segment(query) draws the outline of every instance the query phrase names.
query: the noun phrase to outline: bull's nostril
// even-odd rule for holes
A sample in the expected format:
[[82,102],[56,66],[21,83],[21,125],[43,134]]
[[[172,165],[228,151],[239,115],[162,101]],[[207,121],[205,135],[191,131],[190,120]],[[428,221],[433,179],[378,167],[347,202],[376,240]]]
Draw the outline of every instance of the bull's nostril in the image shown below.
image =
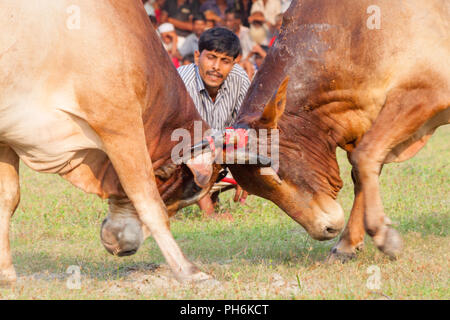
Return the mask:
[[326,230],[328,233],[333,234],[339,231],[339,230],[329,227],[327,227]]

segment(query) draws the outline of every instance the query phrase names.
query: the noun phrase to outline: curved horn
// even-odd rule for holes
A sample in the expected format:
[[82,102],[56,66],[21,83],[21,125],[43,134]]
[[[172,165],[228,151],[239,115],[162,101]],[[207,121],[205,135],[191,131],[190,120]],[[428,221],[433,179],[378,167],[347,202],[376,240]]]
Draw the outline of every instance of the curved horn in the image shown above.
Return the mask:
[[[257,165],[263,167],[271,167],[271,158],[251,152],[245,148],[241,148],[239,149],[234,149],[223,153],[223,163],[226,165],[240,164],[244,164]],[[230,155],[231,152],[231,157]]]
[[276,172],[272,167],[264,167],[260,169],[260,174],[263,175],[267,175],[272,177],[278,184],[282,184],[282,181]]

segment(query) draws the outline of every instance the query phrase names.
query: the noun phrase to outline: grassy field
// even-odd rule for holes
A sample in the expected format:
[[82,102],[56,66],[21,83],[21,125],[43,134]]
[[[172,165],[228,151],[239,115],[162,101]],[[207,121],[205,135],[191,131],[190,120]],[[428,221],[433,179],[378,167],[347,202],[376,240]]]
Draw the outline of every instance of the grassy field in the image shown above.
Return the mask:
[[[107,212],[106,202],[92,195],[87,195],[55,175],[38,174],[21,165],[21,203],[13,219],[12,228],[12,241],[13,259],[19,279],[14,287],[0,288],[0,299],[378,299],[382,298],[403,299],[449,299],[450,203],[450,126],[439,129],[423,150],[414,158],[404,163],[385,165],[382,177],[382,195],[386,212],[395,223],[404,240],[405,249],[397,261],[391,261],[375,249],[370,238],[366,236],[366,247],[356,260],[343,264],[338,262],[330,265],[323,262],[336,240],[320,242],[311,239],[301,227],[270,202],[250,196],[245,207],[232,203],[230,193],[221,196],[221,208],[233,213],[234,221],[202,220],[198,208],[194,206],[185,209],[172,220],[171,226],[174,236],[186,255],[203,270],[213,275],[216,280],[205,283],[180,285],[171,276],[162,256],[153,239],[148,239],[135,256],[120,258],[112,256],[102,247],[99,237],[100,224]],[[344,186],[338,198],[348,216],[353,200],[353,192],[349,166],[343,153],[339,151],[339,159]],[[81,289],[69,289],[67,268],[72,265],[79,266],[81,273]],[[377,269],[381,278],[379,290],[369,286]]]

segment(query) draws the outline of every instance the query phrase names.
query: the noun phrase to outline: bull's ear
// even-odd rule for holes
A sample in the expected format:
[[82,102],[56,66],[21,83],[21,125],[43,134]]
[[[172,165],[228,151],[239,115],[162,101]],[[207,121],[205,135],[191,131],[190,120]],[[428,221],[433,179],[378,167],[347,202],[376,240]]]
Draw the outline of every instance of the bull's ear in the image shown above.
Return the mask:
[[268,127],[268,128],[272,128],[276,129],[278,120],[281,116],[285,110],[287,90],[289,79],[288,75],[282,82],[277,90],[268,103],[265,107],[262,115],[259,121],[264,125]]
[[202,152],[202,153],[191,159],[186,162],[186,164],[193,174],[195,183],[201,188],[204,188],[208,186],[213,172],[213,168],[212,164],[214,160],[214,155],[210,152]]

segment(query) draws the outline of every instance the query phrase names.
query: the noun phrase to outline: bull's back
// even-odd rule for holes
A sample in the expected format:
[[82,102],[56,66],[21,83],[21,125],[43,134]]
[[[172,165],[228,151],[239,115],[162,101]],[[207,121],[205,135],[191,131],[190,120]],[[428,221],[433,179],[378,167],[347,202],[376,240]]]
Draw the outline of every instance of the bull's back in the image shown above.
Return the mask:
[[[149,39],[145,35],[144,21],[145,15],[139,12],[141,4],[137,1],[95,1],[79,0],[74,6],[71,1],[35,0],[3,0],[0,9],[0,111],[0,143],[10,145],[29,166],[39,171],[61,172],[81,162],[86,149],[102,149],[100,140],[87,123],[86,119],[96,106],[80,106],[80,95],[98,95],[112,98],[119,103],[130,100],[129,95],[135,92],[134,87],[138,76],[148,70]],[[123,102],[123,109],[128,106]]]
[[[288,42],[290,47],[299,47],[302,41],[309,41],[308,45],[301,47],[298,51],[302,55],[308,56],[310,51],[314,52],[319,47],[318,57],[328,69],[346,78],[342,81],[350,82],[356,76],[364,82],[373,79],[383,80],[386,85],[392,85],[400,79],[409,76],[408,73],[425,68],[436,70],[444,76],[450,74],[450,64],[445,63],[450,55],[450,3],[446,0],[412,0],[406,1],[374,0],[363,0],[359,1],[349,0],[334,1],[330,0],[299,0],[294,2],[287,14],[289,20],[293,21],[290,25],[292,37]],[[320,43],[324,43],[321,51]],[[311,31],[316,34],[311,36]],[[305,34],[302,30],[308,30]]]

